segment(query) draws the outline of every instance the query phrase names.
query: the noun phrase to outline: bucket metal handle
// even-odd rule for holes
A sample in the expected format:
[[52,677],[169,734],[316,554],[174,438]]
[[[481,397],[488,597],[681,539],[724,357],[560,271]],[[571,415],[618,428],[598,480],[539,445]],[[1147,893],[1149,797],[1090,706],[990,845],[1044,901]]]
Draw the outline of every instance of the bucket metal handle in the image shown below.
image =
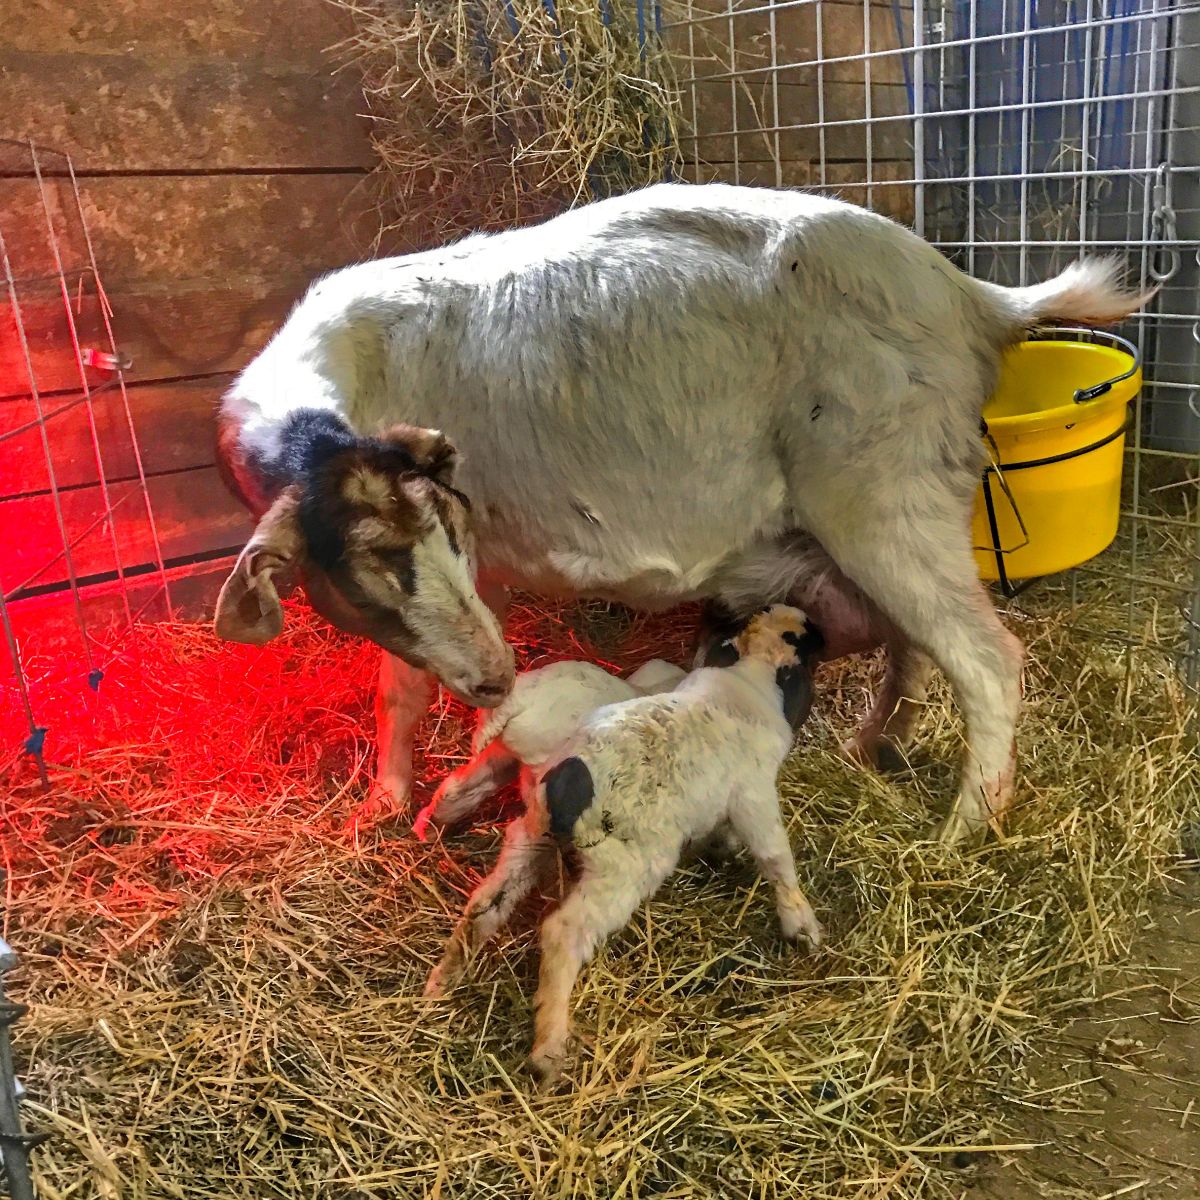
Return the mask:
[[1140,371],[1142,365],[1140,349],[1133,343],[1108,331],[1077,327],[1065,327],[1040,331],[1033,334],[1030,340],[1057,340],[1064,334],[1075,335],[1073,340],[1086,341],[1102,340],[1114,348],[1120,349],[1132,357],[1132,366],[1125,372],[1087,388],[1077,389],[1074,393],[1074,402],[1081,405],[1108,393],[1114,385],[1132,377]]

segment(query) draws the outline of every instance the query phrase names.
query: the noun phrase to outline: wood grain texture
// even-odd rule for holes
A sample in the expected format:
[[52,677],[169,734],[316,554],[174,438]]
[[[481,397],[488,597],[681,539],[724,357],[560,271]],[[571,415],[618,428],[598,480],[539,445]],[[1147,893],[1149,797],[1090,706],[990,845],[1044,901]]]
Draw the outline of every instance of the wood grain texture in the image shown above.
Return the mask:
[[[230,281],[223,286],[207,280],[185,282],[171,290],[148,286],[109,293],[115,311],[114,324],[119,346],[132,357],[132,381],[230,373],[242,367],[265,344],[309,283],[309,273],[281,285],[256,280]],[[22,307],[38,386],[45,392],[79,387],[79,374],[70,346],[62,301],[48,297]],[[28,393],[27,374],[9,315],[0,310],[0,397],[22,396]],[[98,314],[92,309],[79,327],[84,344],[106,347],[105,335]],[[107,377],[101,372],[91,371],[88,378],[99,384]]]
[[[59,660],[80,664],[75,684],[82,692],[87,686],[87,663],[80,634],[78,614],[69,591],[62,590],[17,601],[10,606],[9,615],[18,644]],[[169,614],[162,595],[163,578],[157,569],[124,579],[93,584],[81,591],[83,619],[89,635],[100,637],[111,631],[119,634],[127,624],[124,594],[127,590],[130,611],[147,621],[165,620]],[[165,575],[176,620],[211,620],[217,594],[229,572],[233,557],[168,568]],[[50,697],[34,688],[35,711],[39,720],[51,723],[47,743],[49,757],[54,760],[54,706]],[[0,676],[12,675],[12,663],[6,639],[0,639]],[[36,672],[36,660],[26,664]],[[103,697],[105,687],[102,682],[100,692]]]
[[34,139],[38,144],[70,152],[77,172],[266,170],[288,168],[369,169],[373,164],[361,91],[350,72],[335,76],[329,66],[222,59],[185,59],[73,52],[35,53],[0,51],[0,138]]
[[[87,178],[79,181],[82,207],[105,285],[112,292],[151,280],[166,288],[181,280],[290,279],[360,259],[367,253],[375,221],[365,210],[367,193],[362,177],[354,174],[310,175],[261,175]],[[41,197],[35,180],[9,180],[0,220],[17,277],[43,276],[54,272]],[[50,180],[45,187],[64,263],[68,270],[86,265],[86,249],[68,180]]]
[[113,387],[95,394],[90,406],[78,398],[49,399],[42,406],[50,452],[49,466],[32,399],[0,402],[0,437],[22,430],[3,441],[0,456],[0,497],[49,490],[51,466],[57,486],[75,488],[98,482],[101,476],[113,482],[137,477],[138,467],[134,435],[140,448],[142,469],[151,475],[211,465],[214,460],[214,411],[225,388],[224,381],[194,380],[171,384],[127,388],[128,414],[120,390]]
[[[314,277],[367,256],[374,227],[369,195],[360,177],[275,175],[172,178],[117,177],[80,180],[84,209],[112,308],[117,339],[134,361],[131,379],[146,380],[238,370],[264,343]],[[21,308],[38,387],[49,392],[80,385],[62,297],[53,269],[43,210],[34,181],[9,180],[0,222],[18,276]],[[107,347],[99,305],[86,265],[86,248],[67,181],[50,182],[51,205],[82,344]],[[29,380],[6,295],[0,301],[0,397],[27,393]]]
[[[754,10],[766,7],[760,3],[746,4],[730,18],[726,4],[693,4],[693,14],[703,17],[703,9],[710,9],[712,18],[667,30],[667,47],[682,56],[694,48],[699,59],[694,70],[680,66],[684,78],[736,71],[752,83],[757,73],[762,81],[774,64],[780,84],[847,83],[863,85],[869,72],[873,84],[904,85],[906,62],[912,55],[887,54],[911,43],[911,11],[900,13],[900,28],[891,5],[869,8],[869,27],[865,25],[863,5],[827,3],[780,7],[773,12]],[[866,61],[868,29],[871,60]]]
[[349,14],[324,0],[150,0],[22,0],[19,19],[6,21],[4,41],[14,50],[36,53],[138,54],[177,58],[206,56],[297,65],[329,65],[328,49],[350,34],[352,26]]
[[[243,544],[252,528],[249,516],[227,491],[214,466],[151,478],[148,489],[164,559],[175,560]],[[108,489],[113,521],[104,520],[105,504],[98,485],[63,491],[59,497],[68,540],[76,543],[71,553],[77,578],[114,571],[118,554],[125,569],[154,561],[154,542],[139,484],[126,482]],[[63,543],[52,497],[43,494],[0,500],[0,527],[22,532],[7,545],[0,569],[0,584],[9,592],[38,572],[36,587],[61,582],[69,577],[62,553]],[[115,553],[110,528],[116,533]]]

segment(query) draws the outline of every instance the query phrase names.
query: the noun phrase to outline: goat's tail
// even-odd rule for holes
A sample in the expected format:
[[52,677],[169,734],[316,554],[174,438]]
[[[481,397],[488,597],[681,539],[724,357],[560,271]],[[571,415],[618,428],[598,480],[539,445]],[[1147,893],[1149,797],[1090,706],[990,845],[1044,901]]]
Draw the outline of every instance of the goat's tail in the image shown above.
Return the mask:
[[1116,258],[1093,258],[1075,262],[1054,278],[1033,286],[1010,288],[989,284],[984,285],[1012,325],[1024,330],[1049,322],[1074,322],[1087,326],[1110,325],[1127,317],[1147,303],[1158,291],[1157,287],[1147,290],[1131,290],[1124,285],[1124,265]]

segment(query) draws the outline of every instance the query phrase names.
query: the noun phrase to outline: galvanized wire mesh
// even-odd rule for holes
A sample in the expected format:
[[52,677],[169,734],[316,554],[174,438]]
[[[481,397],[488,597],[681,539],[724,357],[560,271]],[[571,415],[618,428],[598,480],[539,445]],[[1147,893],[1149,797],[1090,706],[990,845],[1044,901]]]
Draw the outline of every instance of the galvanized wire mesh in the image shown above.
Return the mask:
[[[1200,462],[1200,362],[1200,5],[1167,0],[947,0],[676,0],[665,9],[664,32],[669,48],[688,64],[681,74],[688,133],[681,143],[689,179],[813,187],[867,205],[910,224],[969,272],[1005,283],[1035,283],[1084,253],[1123,254],[1133,275],[1164,284],[1155,302],[1122,330],[1144,354],[1145,380],[1128,443],[1121,530],[1110,552],[1045,587],[1065,589],[1080,606],[1080,627],[1130,646],[1170,652],[1192,684],[1200,680],[1200,526],[1196,505]],[[1107,604],[1086,603],[1103,587]]]
[[56,658],[74,663],[73,686],[91,694],[100,691],[106,664],[121,642],[113,631],[128,630],[145,614],[172,616],[166,571],[124,369],[73,165],[69,156],[28,143],[0,142],[0,166],[9,181],[7,203],[0,201],[0,417],[0,630],[0,688],[7,758],[12,728],[23,728],[21,749],[35,761],[45,784],[46,741],[64,684],[61,670],[43,687],[27,652],[24,633],[52,631]]

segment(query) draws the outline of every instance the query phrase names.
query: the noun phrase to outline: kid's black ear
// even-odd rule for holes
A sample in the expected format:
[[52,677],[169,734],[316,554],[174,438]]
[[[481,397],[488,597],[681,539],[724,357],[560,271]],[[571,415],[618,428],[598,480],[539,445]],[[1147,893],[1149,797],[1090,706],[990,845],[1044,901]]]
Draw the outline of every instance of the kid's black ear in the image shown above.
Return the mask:
[[793,730],[797,730],[809,715],[814,701],[814,691],[811,670],[805,665],[792,665],[778,668],[776,672],[776,682],[782,694],[783,714]]
[[712,644],[706,652],[703,666],[708,667],[730,667],[740,659],[740,655],[732,639],[728,639],[723,641]]

